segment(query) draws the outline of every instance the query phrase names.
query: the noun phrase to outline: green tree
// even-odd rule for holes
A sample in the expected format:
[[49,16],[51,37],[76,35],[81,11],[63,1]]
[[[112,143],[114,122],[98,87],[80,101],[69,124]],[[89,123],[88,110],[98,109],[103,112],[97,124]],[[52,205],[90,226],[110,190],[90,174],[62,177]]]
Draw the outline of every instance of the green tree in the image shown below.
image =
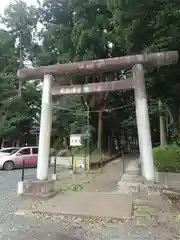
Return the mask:
[[[179,4],[177,0],[167,1],[166,0],[145,2],[141,0],[135,2],[132,0],[128,1],[124,0],[116,1],[107,0],[107,5],[112,14],[111,24],[112,24],[116,35],[119,35],[119,43],[124,43],[125,49],[124,47],[125,54],[129,54],[143,52],[158,51],[179,50],[179,42],[180,37],[179,30],[180,26],[179,23],[180,21]],[[147,88],[149,98],[156,99],[157,109],[159,100],[163,103],[165,114],[168,112],[173,132],[173,135],[177,136],[180,129],[178,129],[179,107],[179,98],[178,94],[180,85],[179,84],[179,68],[178,65],[165,67],[149,72],[147,76],[148,77]],[[158,110],[155,115],[158,116]]]
[[[25,63],[28,59],[33,60],[33,55],[34,45],[36,45],[36,28],[37,24],[38,16],[37,8],[33,5],[29,6],[22,0],[17,0],[17,1],[10,3],[5,9],[4,14],[1,18],[2,22],[6,27],[13,37],[14,39],[14,44],[16,44],[16,53],[19,59],[19,68],[23,68]],[[21,95],[21,81],[19,81],[19,89]]]
[[66,148],[69,144],[69,138],[70,134],[76,134],[74,133],[83,134],[87,129],[87,116],[85,112],[85,110],[82,105],[81,98],[80,96],[63,96],[54,104],[53,115],[53,122],[52,135],[53,145],[56,144],[54,145],[58,144],[55,142],[59,142],[60,147],[63,147],[64,142]]

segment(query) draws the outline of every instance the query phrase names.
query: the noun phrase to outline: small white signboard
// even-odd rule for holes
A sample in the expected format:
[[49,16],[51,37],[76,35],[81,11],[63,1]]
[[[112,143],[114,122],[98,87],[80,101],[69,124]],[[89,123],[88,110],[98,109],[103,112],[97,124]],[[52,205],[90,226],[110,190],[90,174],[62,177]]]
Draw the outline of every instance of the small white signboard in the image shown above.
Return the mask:
[[81,140],[82,136],[82,134],[71,134],[70,137],[70,146],[73,146],[71,147],[76,146],[82,146]]

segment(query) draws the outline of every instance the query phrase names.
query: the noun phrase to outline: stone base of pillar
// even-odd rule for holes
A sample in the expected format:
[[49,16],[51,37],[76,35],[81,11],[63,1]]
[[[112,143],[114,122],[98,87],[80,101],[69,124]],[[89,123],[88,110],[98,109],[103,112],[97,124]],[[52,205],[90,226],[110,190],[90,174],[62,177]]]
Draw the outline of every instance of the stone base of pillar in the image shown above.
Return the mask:
[[52,197],[55,196],[56,193],[54,189],[54,182],[53,180],[47,181],[49,180],[45,181],[35,180],[36,181],[26,182],[24,185],[24,191],[22,195],[21,193],[21,196],[25,196],[27,197],[34,198],[47,199]]

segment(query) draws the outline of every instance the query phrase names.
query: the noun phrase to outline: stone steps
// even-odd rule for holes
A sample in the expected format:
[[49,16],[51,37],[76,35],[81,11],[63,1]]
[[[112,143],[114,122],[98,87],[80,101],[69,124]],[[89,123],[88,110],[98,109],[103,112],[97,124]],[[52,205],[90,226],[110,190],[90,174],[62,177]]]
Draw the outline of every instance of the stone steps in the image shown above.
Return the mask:
[[162,196],[146,196],[146,198],[142,199],[137,199],[133,201],[132,216],[135,220],[137,224],[137,225],[141,225],[145,226],[151,224],[161,224],[166,223],[170,220],[175,217],[175,216],[172,211],[172,208],[170,203],[167,199]]
[[171,211],[167,211],[162,209],[158,207],[148,206],[141,206],[133,205],[132,216],[136,221],[137,221],[138,225],[143,225],[147,224],[147,222],[160,223],[167,223],[173,217],[174,217]]

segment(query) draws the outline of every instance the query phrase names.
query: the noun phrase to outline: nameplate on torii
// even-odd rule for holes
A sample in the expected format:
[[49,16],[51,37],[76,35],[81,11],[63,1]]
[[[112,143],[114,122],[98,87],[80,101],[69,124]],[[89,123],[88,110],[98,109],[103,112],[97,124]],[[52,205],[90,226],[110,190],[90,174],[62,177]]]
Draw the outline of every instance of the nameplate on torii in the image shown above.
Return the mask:
[[62,95],[81,94],[88,94],[98,92],[109,92],[121,90],[133,89],[134,87],[134,82],[132,79],[128,78],[129,79],[115,81],[107,82],[92,83],[80,85],[70,85],[60,86],[62,85],[53,84],[52,89],[52,95]]

